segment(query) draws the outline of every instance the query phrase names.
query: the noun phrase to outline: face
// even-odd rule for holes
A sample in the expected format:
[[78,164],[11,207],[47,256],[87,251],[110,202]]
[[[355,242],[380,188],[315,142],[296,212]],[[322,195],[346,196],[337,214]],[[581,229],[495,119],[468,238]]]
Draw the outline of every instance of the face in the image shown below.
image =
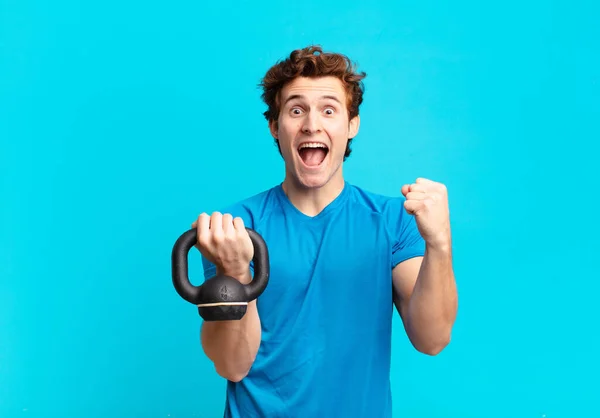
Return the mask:
[[332,180],[341,178],[342,174],[341,168],[348,139],[352,138],[358,133],[359,117],[349,120],[346,102],[346,93],[340,80],[334,77],[323,77],[321,78],[297,78],[282,89],[280,100],[280,114],[277,123],[270,125],[271,133],[278,141],[286,166],[287,175],[292,177],[298,186],[308,188],[321,188]]

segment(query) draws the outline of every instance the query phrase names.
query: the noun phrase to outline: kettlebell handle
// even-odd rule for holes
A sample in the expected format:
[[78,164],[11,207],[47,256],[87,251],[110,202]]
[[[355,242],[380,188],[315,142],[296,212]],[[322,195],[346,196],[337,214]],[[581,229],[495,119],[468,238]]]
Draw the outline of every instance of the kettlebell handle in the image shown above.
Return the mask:
[[[202,302],[202,285],[198,286],[192,285],[189,279],[188,272],[188,255],[190,250],[197,242],[197,228],[192,228],[181,235],[174,244],[172,252],[172,276],[173,284],[177,292],[184,300],[197,305]],[[251,301],[257,298],[265,289],[269,279],[270,271],[269,257],[267,247],[263,238],[253,229],[246,227],[248,233],[254,248],[254,254],[252,260],[254,263],[254,273],[252,281],[249,284],[243,285],[246,295],[246,300]]]

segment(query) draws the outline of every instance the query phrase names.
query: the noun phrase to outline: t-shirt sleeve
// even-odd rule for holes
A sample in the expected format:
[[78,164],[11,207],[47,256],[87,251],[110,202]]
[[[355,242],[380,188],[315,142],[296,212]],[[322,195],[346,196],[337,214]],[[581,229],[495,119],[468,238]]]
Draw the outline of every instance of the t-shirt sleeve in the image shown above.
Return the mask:
[[384,213],[387,221],[389,230],[391,234],[392,248],[392,268],[406,260],[414,257],[423,256],[425,252],[425,242],[419,232],[414,216],[409,214],[404,207],[405,198],[397,198],[390,201]]

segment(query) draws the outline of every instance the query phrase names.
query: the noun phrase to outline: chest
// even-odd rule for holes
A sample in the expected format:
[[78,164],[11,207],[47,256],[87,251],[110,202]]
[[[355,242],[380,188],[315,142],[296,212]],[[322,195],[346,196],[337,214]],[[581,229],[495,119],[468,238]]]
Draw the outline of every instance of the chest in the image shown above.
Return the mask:
[[336,321],[345,321],[349,319],[377,315],[370,306],[391,306],[391,256],[392,252],[391,241],[383,224],[376,219],[368,219],[353,223],[350,219],[344,222],[333,222],[323,225],[313,225],[309,223],[300,227],[291,227],[282,223],[261,231],[269,249],[271,275],[268,286],[258,301],[259,314],[265,326],[276,328],[280,322],[301,318],[308,323],[312,317],[326,318]]

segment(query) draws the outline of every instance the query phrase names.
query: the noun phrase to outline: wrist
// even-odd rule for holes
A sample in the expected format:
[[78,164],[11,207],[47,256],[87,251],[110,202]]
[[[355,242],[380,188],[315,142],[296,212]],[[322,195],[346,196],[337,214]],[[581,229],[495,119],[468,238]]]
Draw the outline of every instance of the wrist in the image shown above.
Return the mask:
[[241,268],[242,267],[231,268],[227,268],[217,267],[217,275],[223,275],[228,276],[234,278],[244,284],[250,283],[252,278],[250,272],[249,267]]
[[430,252],[445,253],[450,253],[452,248],[451,239],[449,236],[443,236],[435,239],[426,240],[425,244],[426,246],[426,251]]

